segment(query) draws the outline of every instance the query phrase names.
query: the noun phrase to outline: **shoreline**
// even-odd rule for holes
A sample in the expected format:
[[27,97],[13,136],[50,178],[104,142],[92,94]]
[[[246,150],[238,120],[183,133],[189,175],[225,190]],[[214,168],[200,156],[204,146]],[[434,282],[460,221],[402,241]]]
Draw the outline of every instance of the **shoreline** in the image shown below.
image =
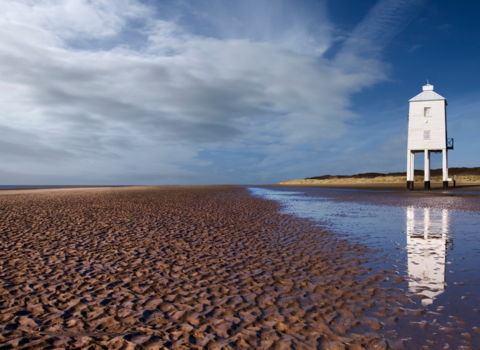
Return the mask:
[[364,182],[355,183],[286,183],[251,185],[246,184],[230,185],[150,185],[146,186],[142,185],[95,186],[55,186],[33,187],[0,188],[0,195],[16,191],[20,193],[26,193],[31,190],[34,193],[59,190],[94,190],[122,188],[140,189],[171,188],[194,188],[211,187],[211,188],[228,186],[233,187],[246,187],[250,186],[254,187],[258,186],[265,187],[308,187],[348,189],[385,190],[409,193],[423,193],[449,191],[480,191],[480,183],[462,182],[458,182],[455,188],[450,181],[448,190],[443,190],[443,182],[435,182],[431,181],[431,190],[423,190],[423,182],[415,182],[415,189],[412,191],[407,191],[405,182],[395,182],[363,183]]
[[428,191],[423,189],[423,182],[415,183],[415,187],[413,191],[408,191],[404,182],[400,183],[396,182],[397,183],[340,183],[318,184],[304,184],[288,183],[268,185],[264,185],[262,186],[277,187],[309,187],[349,189],[381,190],[400,191],[407,193],[415,193],[422,192],[426,193],[430,192],[449,191],[480,191],[480,184],[476,183],[471,183],[465,182],[461,183],[457,182],[456,187],[453,187],[453,183],[449,182],[449,188],[446,190],[443,189],[443,182],[431,182],[431,190]]
[[[479,194],[425,191],[413,193],[408,191],[342,190],[302,187],[271,187],[263,186],[254,192],[262,194],[262,188],[266,197],[284,203],[285,212],[315,220],[321,225],[371,248],[380,249],[370,262],[375,264],[374,271],[393,268],[394,274],[388,277],[391,281],[381,284],[384,294],[390,289],[401,290],[412,299],[411,307],[402,303],[401,308],[421,308],[423,315],[421,320],[409,318],[393,305],[385,306],[369,315],[383,314],[385,319],[379,319],[383,328],[378,331],[388,339],[412,339],[403,347],[390,345],[396,349],[422,349],[426,346],[431,349],[441,349],[446,343],[455,348],[475,349],[480,346],[479,328],[476,321],[480,312],[477,307],[480,296],[476,287],[480,278],[478,266],[480,246],[478,232],[475,228],[478,224]],[[394,315],[399,316],[394,323],[389,323],[387,318]],[[405,278],[404,283],[399,283],[399,278]]]

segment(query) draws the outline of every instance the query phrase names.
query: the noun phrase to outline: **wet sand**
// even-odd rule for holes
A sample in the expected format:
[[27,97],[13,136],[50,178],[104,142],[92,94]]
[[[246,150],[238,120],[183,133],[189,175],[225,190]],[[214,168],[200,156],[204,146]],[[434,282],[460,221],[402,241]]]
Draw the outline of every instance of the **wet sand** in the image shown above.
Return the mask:
[[[374,307],[421,315],[423,311],[408,311],[408,298],[394,290],[380,290],[377,285],[385,279],[385,271],[371,276],[366,265],[369,249],[359,244],[352,244],[316,227],[309,221],[278,213],[278,203],[252,197],[245,188],[212,187],[170,187],[7,191],[0,195],[0,229],[2,233],[0,257],[0,343],[2,349],[77,348],[116,348],[169,349],[206,348],[339,349],[386,348],[386,342],[376,331],[381,329],[384,313],[366,316],[366,312]],[[390,317],[384,322],[395,322],[396,317]]]
[[279,213],[279,205],[275,202],[253,197],[245,188],[226,186],[70,189],[0,191],[1,242],[0,261],[0,349],[78,349],[246,349],[353,349],[420,348],[424,344],[381,332],[386,325],[393,326],[400,319],[422,325],[425,310],[416,306],[400,289],[379,287],[387,278],[396,279],[389,271],[370,272],[368,259],[372,252],[367,247],[315,226],[314,222]]
[[[405,345],[405,349],[480,349],[479,323],[480,307],[480,296],[478,292],[480,253],[478,226],[480,203],[480,196],[476,192],[430,191],[415,192],[401,191],[382,191],[302,187],[262,187],[250,189],[256,195],[283,203],[283,212],[311,219],[339,234],[345,234],[349,240],[355,239],[373,249],[378,249],[368,264],[375,270],[395,269],[396,273],[381,286],[402,289],[411,299],[411,308],[422,308],[423,317],[415,320],[405,313],[393,324],[381,321],[382,325],[380,332],[390,339],[411,338]],[[398,315],[394,309],[385,309],[384,317]]]

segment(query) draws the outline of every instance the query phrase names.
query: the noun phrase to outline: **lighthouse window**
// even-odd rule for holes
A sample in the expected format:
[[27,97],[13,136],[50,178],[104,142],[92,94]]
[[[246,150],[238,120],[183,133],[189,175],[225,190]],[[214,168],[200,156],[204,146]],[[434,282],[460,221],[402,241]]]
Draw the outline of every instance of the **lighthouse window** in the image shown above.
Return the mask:
[[424,110],[424,117],[430,117],[431,115],[431,107],[425,107]]
[[430,138],[430,130],[424,130],[424,140],[429,140]]

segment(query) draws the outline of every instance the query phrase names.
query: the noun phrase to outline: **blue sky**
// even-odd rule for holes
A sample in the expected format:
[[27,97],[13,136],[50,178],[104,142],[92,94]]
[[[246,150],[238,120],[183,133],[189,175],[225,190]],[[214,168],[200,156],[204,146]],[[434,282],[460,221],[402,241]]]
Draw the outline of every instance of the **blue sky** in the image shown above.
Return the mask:
[[[76,185],[104,185],[209,184],[213,183],[258,184],[328,174],[405,171],[408,100],[420,92],[427,79],[448,102],[448,134],[455,139],[455,150],[450,153],[449,166],[478,166],[480,111],[477,65],[480,47],[478,13],[479,5],[472,1],[384,0],[377,1],[237,0],[171,0],[167,1],[109,0],[19,0],[1,2],[0,36],[0,184]],[[441,167],[440,155],[432,158],[432,168]],[[424,167],[420,158],[415,168]]]

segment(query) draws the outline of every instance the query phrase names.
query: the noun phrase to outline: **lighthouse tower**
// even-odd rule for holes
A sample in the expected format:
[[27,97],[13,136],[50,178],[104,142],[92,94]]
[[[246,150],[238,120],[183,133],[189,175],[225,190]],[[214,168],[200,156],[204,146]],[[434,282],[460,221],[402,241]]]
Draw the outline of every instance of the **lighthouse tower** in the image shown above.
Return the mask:
[[440,152],[443,154],[443,189],[448,188],[448,150],[453,148],[453,139],[447,139],[447,132],[446,109],[447,103],[446,99],[434,91],[433,85],[428,84],[423,86],[423,92],[409,100],[408,133],[407,172],[407,188],[412,191],[414,187],[414,161],[415,153],[424,153],[425,160],[424,185],[425,190],[430,190],[430,154]]

